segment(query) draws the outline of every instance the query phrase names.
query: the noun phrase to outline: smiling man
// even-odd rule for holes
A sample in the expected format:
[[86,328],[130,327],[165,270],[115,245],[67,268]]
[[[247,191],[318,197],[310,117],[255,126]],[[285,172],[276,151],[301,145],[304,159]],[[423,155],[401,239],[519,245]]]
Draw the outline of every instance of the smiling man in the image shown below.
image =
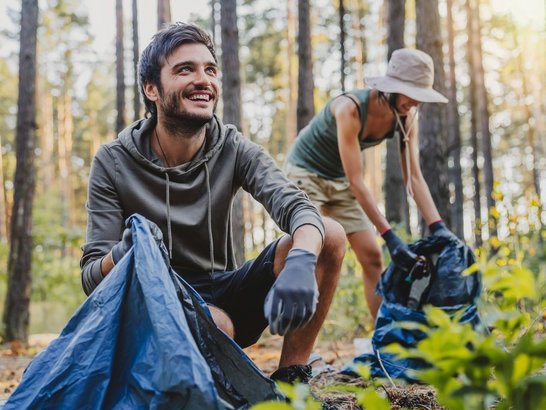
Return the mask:
[[[345,239],[341,226],[332,220],[323,220],[306,195],[287,179],[261,147],[244,138],[233,125],[224,125],[214,112],[221,93],[215,51],[208,35],[195,25],[177,23],[157,33],[143,52],[139,64],[140,88],[145,101],[147,115],[121,132],[116,140],[101,147],[94,158],[89,183],[87,241],[84,245],[81,263],[83,288],[89,295],[132,246],[131,231],[125,227],[125,220],[135,212],[145,216],[157,241],[165,240],[170,264],[208,303],[215,322],[243,348],[255,343],[268,324],[272,333],[285,335],[278,371],[271,377],[288,382],[308,378],[310,371],[307,361],[334,294],[344,253]],[[241,187],[263,205],[285,235],[268,245],[259,256],[238,268],[234,258],[231,229],[231,206],[235,195]]]

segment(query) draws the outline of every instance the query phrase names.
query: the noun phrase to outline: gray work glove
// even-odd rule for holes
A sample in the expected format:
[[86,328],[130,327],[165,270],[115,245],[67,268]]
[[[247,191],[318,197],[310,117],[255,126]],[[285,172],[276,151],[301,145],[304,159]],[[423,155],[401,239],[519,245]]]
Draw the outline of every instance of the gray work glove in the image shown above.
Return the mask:
[[429,225],[429,229],[432,235],[435,236],[445,238],[451,241],[458,242],[462,241],[452,232],[448,228],[443,220],[439,220]]
[[288,254],[285,261],[285,265],[266,297],[264,305],[264,313],[269,322],[270,330],[272,334],[284,335],[288,332],[303,326],[310,321],[315,312],[318,301],[319,293],[315,275],[315,268],[317,261],[317,255],[302,249],[292,249]]
[[[115,265],[122,259],[125,254],[129,251],[133,244],[132,239],[132,232],[130,226],[124,229],[121,241],[114,245],[111,250],[112,255],[112,259]],[[149,227],[153,237],[157,244],[161,247],[163,243],[163,237],[162,232],[159,228],[153,221],[147,220]],[[126,221],[126,225],[130,222]]]
[[392,229],[387,230],[382,236],[385,241],[393,262],[396,266],[403,270],[407,272],[411,270],[415,264],[417,260],[417,255],[409,249],[406,243],[397,236]]

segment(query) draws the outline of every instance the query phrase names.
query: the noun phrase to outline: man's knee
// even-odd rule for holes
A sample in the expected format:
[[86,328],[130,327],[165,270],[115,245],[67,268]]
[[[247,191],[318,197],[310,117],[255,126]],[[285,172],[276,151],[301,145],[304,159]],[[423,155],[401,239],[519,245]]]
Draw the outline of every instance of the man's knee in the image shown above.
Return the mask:
[[325,229],[325,234],[323,247],[320,256],[336,261],[341,262],[345,254],[346,248],[346,236],[343,227],[339,223],[332,219],[327,217],[323,218]]
[[212,305],[208,305],[210,311],[212,316],[212,318],[217,327],[225,333],[232,338],[234,338],[235,334],[234,326],[232,321],[228,314],[223,310],[217,307]]

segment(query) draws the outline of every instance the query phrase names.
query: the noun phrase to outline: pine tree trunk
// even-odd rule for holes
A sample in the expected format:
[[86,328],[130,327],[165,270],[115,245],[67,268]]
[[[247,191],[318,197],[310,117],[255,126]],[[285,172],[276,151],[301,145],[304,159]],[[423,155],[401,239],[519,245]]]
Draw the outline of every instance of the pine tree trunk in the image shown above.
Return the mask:
[[55,177],[53,152],[54,148],[53,103],[53,98],[50,92],[45,90],[45,85],[42,85],[43,92],[40,92],[38,97],[40,101],[39,105],[41,108],[39,113],[40,117],[41,132],[39,133],[40,149],[41,153],[39,171],[41,175],[41,182],[40,184],[41,192],[48,192],[52,185]]
[[464,238],[463,211],[463,204],[464,200],[462,180],[461,159],[461,137],[458,110],[457,93],[454,52],[454,31],[452,13],[453,4],[452,0],[447,0],[448,57],[449,63],[448,85],[449,89],[448,96],[449,98],[447,118],[448,124],[448,154],[454,164],[450,169],[450,180],[454,187],[454,202],[451,207],[452,227],[455,234],[460,238]]
[[210,28],[211,36],[213,44],[216,44],[216,14],[216,7],[217,1],[215,0],[210,0]]
[[[395,139],[391,139],[387,141],[386,163],[384,184],[385,206],[385,211],[387,220],[398,224],[403,223],[408,233],[410,232],[409,215],[409,209],[406,191],[401,169],[399,141]],[[405,0],[390,0],[386,2],[387,12],[387,29],[388,61],[394,51],[404,47],[405,13]]]
[[298,0],[298,59],[299,63],[298,78],[297,124],[297,130],[298,132],[308,124],[315,114],[314,107],[314,92],[313,69],[311,37],[310,10],[309,0]]
[[[75,206],[73,176],[71,160],[72,152],[73,125],[72,116],[72,99],[68,92],[66,85],[64,88],[64,94],[59,97],[58,112],[58,152],[59,176],[61,185],[62,207],[62,220],[66,228],[71,227],[75,225],[75,214],[74,216]],[[67,57],[66,61],[70,61]],[[66,78],[65,81],[70,81]],[[64,252],[67,252],[65,247]]]
[[354,34],[354,55],[355,53],[354,61],[356,77],[356,88],[364,88],[364,64],[367,58],[366,55],[366,47],[364,34],[364,30],[362,24],[362,20],[366,11],[361,0],[356,0],[355,9],[353,13],[355,15],[352,19],[352,26]]
[[31,293],[32,219],[32,210],[35,187],[35,175],[34,152],[36,141],[36,75],[37,71],[36,56],[37,46],[38,0],[23,0],[21,11],[18,106],[16,133],[16,158],[17,162],[14,182],[15,188],[10,237],[10,248],[8,264],[8,280],[4,314],[5,336],[6,341],[18,340],[24,343],[28,341],[29,309]]
[[157,5],[158,28],[158,30],[162,29],[167,25],[171,23],[171,13],[170,0],[158,0]]
[[469,91],[469,101],[471,116],[470,126],[472,153],[472,160],[473,162],[472,171],[474,183],[474,196],[473,200],[474,206],[474,223],[475,245],[478,247],[482,245],[482,228],[481,205],[481,190],[480,173],[478,161],[479,145],[477,126],[478,106],[477,101],[475,80],[476,76],[475,69],[475,57],[474,53],[475,31],[474,24],[471,23],[473,19],[472,16],[473,12],[470,0],[466,0],[466,10],[468,26],[468,40],[467,44],[468,48],[467,55],[470,76]]
[[132,0],[132,28],[133,50],[133,70],[134,74],[133,93],[133,120],[136,121],[141,117],[141,107],[139,87],[138,71],[139,51],[138,19],[138,11],[137,0]]
[[345,14],[345,8],[343,0],[339,0],[339,17],[340,39],[340,81],[341,91],[345,92],[346,73],[345,46],[345,39],[346,35],[345,30],[345,24],[344,20]]
[[[236,0],[223,0],[221,3],[221,27],[222,57],[223,75],[222,79],[223,91],[223,112],[224,122],[233,124],[241,131],[241,85],[239,51],[239,35],[237,25],[237,4]],[[232,211],[232,227],[235,255],[236,261],[239,266],[244,262],[244,231],[243,192],[239,191],[234,199]]]
[[497,235],[497,221],[491,211],[496,205],[493,197],[494,185],[494,179],[492,159],[492,153],[491,136],[489,126],[489,119],[488,100],[487,91],[485,85],[485,79],[482,58],[481,34],[480,21],[480,1],[476,0],[474,12],[472,13],[473,19],[472,23],[475,28],[475,40],[474,44],[475,50],[475,57],[474,62],[476,66],[476,76],[475,81],[479,114],[479,129],[482,142],[483,165],[484,187],[488,210],[488,228],[490,237]]
[[[423,105],[420,111],[419,125],[420,147],[420,162],[424,177],[427,182],[434,201],[440,214],[449,227],[451,222],[449,196],[449,182],[447,148],[446,116],[447,112],[444,104],[434,104],[430,103]],[[437,0],[416,0],[416,23],[417,28],[416,39],[416,47],[430,55],[434,62],[434,88],[445,95],[445,76],[443,63],[442,40],[440,28],[440,19]]]
[[298,97],[297,94],[297,78],[298,74],[296,69],[297,65],[295,58],[296,21],[295,6],[296,5],[294,0],[287,0],[287,60],[288,64],[287,71],[288,82],[287,99],[286,125],[287,145],[291,147],[297,135],[297,117],[296,110]]
[[125,92],[124,69],[124,37],[123,4],[123,0],[116,0],[116,108],[117,112],[116,123],[116,130],[118,133],[126,127],[125,112]]

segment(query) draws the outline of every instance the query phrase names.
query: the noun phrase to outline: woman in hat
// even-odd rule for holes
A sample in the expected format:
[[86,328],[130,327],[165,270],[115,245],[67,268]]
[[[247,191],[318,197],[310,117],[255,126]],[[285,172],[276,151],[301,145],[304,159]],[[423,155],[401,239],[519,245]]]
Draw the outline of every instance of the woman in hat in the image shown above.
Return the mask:
[[400,142],[402,171],[408,192],[412,195],[422,216],[434,234],[453,236],[442,221],[421,171],[418,158],[417,111],[422,103],[447,103],[447,99],[432,88],[434,74],[432,58],[427,54],[416,49],[400,49],[393,52],[385,76],[367,79],[370,88],[353,90],[333,98],[326,105],[299,134],[287,158],[286,170],[288,177],[297,183],[324,214],[334,218],[344,227],[348,239],[364,272],[365,297],[371,314],[375,319],[381,300],[374,291],[383,269],[382,254],[372,228],[376,228],[385,241],[394,263],[407,270],[413,266],[416,256],[396,234],[378,208],[376,200],[362,178],[363,165],[360,152],[398,135]]

